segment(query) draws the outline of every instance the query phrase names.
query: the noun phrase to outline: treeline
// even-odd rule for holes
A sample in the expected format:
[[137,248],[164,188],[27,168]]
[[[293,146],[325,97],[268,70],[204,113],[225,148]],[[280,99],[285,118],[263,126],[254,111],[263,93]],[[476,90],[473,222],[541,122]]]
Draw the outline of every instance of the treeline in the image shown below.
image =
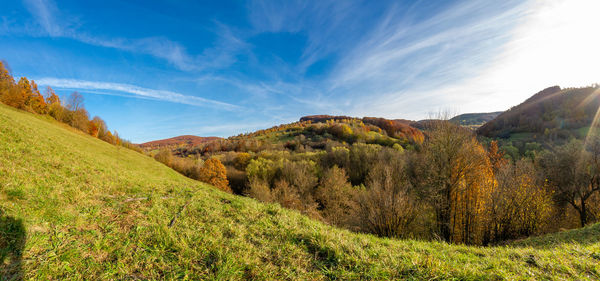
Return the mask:
[[353,143],[333,142],[319,150],[269,149],[256,145],[254,150],[239,151],[240,147],[229,150],[187,155],[185,158],[173,157],[168,150],[160,153],[177,160],[169,165],[191,177],[207,181],[207,177],[202,175],[202,159],[218,160],[226,172],[229,185],[234,193],[246,195],[265,202],[275,202],[331,224],[357,231],[392,237],[409,237],[421,239],[439,239],[447,242],[483,245],[581,226],[597,221],[600,214],[600,144],[597,139],[591,138],[585,143],[574,140],[565,145],[556,147],[516,161],[509,161],[494,141],[484,147],[471,131],[446,121],[427,122],[426,138],[423,143],[410,149],[403,149],[357,141]]
[[175,156],[188,157],[205,157],[215,154],[230,152],[250,152],[257,153],[261,151],[288,151],[299,153],[320,151],[331,147],[342,146],[349,144],[358,143],[376,144],[401,150],[405,149],[411,149],[422,144],[422,138],[410,139],[396,133],[393,138],[383,129],[377,126],[365,123],[357,119],[346,119],[337,121],[329,120],[324,122],[314,123],[310,121],[303,121],[274,127],[247,134],[243,134],[225,139],[219,139],[193,146],[183,146],[173,149]]
[[112,144],[122,146],[136,151],[141,152],[140,148],[126,140],[119,137],[116,131],[112,132],[109,130],[104,120],[97,116],[90,119],[89,114],[85,108],[83,96],[76,92],[71,94],[66,101],[62,101],[51,87],[47,87],[43,96],[34,81],[22,76],[17,83],[2,61],[0,61],[0,101],[9,106],[38,114],[48,115],[59,121],[90,135]]

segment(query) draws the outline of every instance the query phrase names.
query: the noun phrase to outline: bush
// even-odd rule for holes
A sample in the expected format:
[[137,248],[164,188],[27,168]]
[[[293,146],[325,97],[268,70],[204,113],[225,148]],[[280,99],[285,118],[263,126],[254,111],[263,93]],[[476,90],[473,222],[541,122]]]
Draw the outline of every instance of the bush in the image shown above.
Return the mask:
[[154,156],[155,160],[164,164],[170,167],[171,167],[172,162],[173,160],[173,156],[170,150],[165,148],[163,148]]
[[273,202],[273,197],[271,193],[271,190],[268,184],[264,181],[258,179],[254,179],[250,181],[249,186],[245,194],[250,197],[254,198],[262,202]]
[[417,199],[413,194],[413,190],[404,172],[401,162],[396,162],[395,165],[377,164],[370,172],[367,184],[367,188],[360,198],[361,224],[363,230],[382,236],[389,237],[400,237],[407,236],[410,232],[410,224],[415,220],[417,212]]

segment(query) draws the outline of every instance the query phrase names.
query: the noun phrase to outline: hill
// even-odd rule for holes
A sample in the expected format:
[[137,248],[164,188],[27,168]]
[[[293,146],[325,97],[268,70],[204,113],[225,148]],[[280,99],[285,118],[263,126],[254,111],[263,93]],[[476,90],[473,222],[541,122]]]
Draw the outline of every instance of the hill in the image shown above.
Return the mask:
[[476,131],[481,135],[494,138],[517,138],[540,142],[560,142],[572,137],[581,138],[585,136],[595,117],[600,106],[600,88],[596,86],[580,88],[571,88],[561,89],[558,85],[540,91],[522,103],[501,114],[481,127]]
[[492,112],[490,113],[471,113],[461,114],[454,117],[450,119],[450,121],[458,123],[459,125],[468,127],[473,129],[477,129],[486,123],[494,119],[503,112]]
[[145,149],[154,149],[164,147],[192,146],[193,146],[221,139],[222,138],[216,137],[202,137],[191,135],[183,135],[175,137],[166,139],[152,141],[140,144],[138,145]]
[[409,240],[382,239],[369,235],[357,234],[325,225],[274,204],[262,204],[252,199],[223,193],[209,186],[187,178],[142,154],[106,143],[45,117],[26,113],[0,104],[0,251],[2,279],[70,280],[97,279],[221,279],[229,280],[258,279],[320,280],[329,279],[429,279],[476,280],[529,279],[533,280],[567,279],[588,280],[600,278],[598,263],[600,245],[595,241],[574,241],[552,245],[547,248],[527,247],[475,247]]

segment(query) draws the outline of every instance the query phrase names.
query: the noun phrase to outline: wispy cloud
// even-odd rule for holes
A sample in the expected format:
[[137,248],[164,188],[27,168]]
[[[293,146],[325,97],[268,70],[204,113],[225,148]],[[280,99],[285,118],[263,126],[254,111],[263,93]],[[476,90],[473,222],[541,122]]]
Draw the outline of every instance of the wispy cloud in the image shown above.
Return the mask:
[[335,1],[331,0],[313,1],[299,1],[293,0],[284,2],[255,0],[248,3],[249,18],[255,33],[299,33],[307,36],[306,45],[303,49],[300,62],[295,68],[299,75],[303,74],[311,65],[333,53],[347,48],[347,43],[355,41],[361,33],[360,27],[363,20],[363,13],[353,13],[353,11],[360,10],[365,5],[359,1]]
[[25,6],[33,16],[34,16],[38,23],[48,35],[53,37],[60,36],[64,35],[64,30],[68,26],[64,26],[64,22],[60,22],[56,20],[55,16],[59,12],[56,6],[53,2],[44,0],[24,0]]
[[465,81],[493,62],[498,53],[509,40],[508,32],[523,21],[519,19],[527,13],[528,3],[512,1],[491,4],[485,1],[463,1],[431,14],[427,18],[412,22],[407,13],[410,9],[391,8],[365,37],[342,57],[324,84],[330,97],[350,101],[345,110],[351,113],[365,115],[381,115],[387,117],[422,118],[430,111],[445,106],[455,106],[458,101],[477,97],[480,92],[466,92],[448,88],[447,85]]
[[47,78],[35,79],[39,85],[48,86],[65,89],[88,90],[96,91],[101,90],[112,91],[131,94],[130,97],[139,98],[147,98],[171,102],[196,106],[211,107],[227,110],[234,110],[241,109],[240,106],[218,101],[195,96],[185,95],[171,91],[150,89],[128,84],[77,80],[69,79]]
[[213,46],[205,49],[201,54],[195,55],[190,54],[182,44],[171,40],[163,36],[159,36],[140,38],[109,38],[97,35],[92,35],[80,30],[81,26],[75,16],[62,14],[52,0],[23,0],[25,5],[43,32],[39,32],[29,27],[22,29],[39,36],[61,37],[73,39],[87,44],[150,55],[165,60],[179,69],[186,71],[198,71],[207,69],[228,67],[236,61],[236,54],[247,48],[247,44],[233,33],[228,26],[215,22],[214,32],[216,39]]

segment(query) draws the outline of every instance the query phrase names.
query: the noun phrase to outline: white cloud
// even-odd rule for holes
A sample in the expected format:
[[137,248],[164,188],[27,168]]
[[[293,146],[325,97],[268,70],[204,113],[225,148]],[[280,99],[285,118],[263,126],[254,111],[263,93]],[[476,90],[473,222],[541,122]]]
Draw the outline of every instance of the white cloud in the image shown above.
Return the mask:
[[[436,24],[423,23],[404,29],[397,27],[384,27],[375,32],[373,38],[358,46],[354,53],[339,65],[331,85],[346,90],[353,105],[346,110],[359,114],[378,114],[386,117],[427,118],[427,113],[447,109],[463,112],[484,112],[504,110],[521,102],[535,93],[549,86],[575,87],[588,85],[600,81],[600,73],[597,69],[600,64],[600,52],[596,49],[600,44],[600,39],[597,35],[596,15],[600,8],[600,2],[593,0],[533,0],[516,6],[511,9],[462,25],[456,25],[460,20],[482,8],[472,2],[463,8],[459,7],[449,10],[449,14],[434,17],[431,21]],[[412,41],[415,32],[427,35]],[[369,94],[364,97],[350,94],[363,91]],[[361,91],[352,90],[352,86],[359,87]],[[443,26],[435,32],[433,28]]]
[[[117,38],[106,38],[101,36],[88,34],[78,29],[74,16],[62,14],[52,0],[23,0],[25,5],[43,31],[41,34],[30,28],[25,28],[28,32],[33,33],[37,36],[44,36],[68,38],[92,45],[117,49],[125,51],[150,55],[165,60],[179,69],[187,71],[197,71],[209,68],[221,68],[229,66],[236,61],[235,55],[248,46],[244,41],[237,37],[233,33],[227,26],[216,23],[215,33],[217,37],[213,47],[205,49],[202,54],[196,55],[189,54],[184,46],[163,36],[148,37],[135,39]],[[4,20],[4,25],[8,24]]]
[[48,1],[44,0],[24,0],[25,6],[44,30],[49,36],[62,36],[64,27],[62,26],[56,21],[55,16],[58,12],[56,7],[53,2]]
[[70,89],[87,90],[91,90],[95,91],[100,90],[112,91],[131,94],[131,97],[136,97],[147,98],[171,102],[196,106],[212,107],[227,110],[232,110],[241,109],[241,107],[236,105],[195,96],[185,95],[170,91],[149,89],[129,84],[89,81],[68,79],[48,78],[43,78],[34,80],[40,85],[49,86],[56,88]]

